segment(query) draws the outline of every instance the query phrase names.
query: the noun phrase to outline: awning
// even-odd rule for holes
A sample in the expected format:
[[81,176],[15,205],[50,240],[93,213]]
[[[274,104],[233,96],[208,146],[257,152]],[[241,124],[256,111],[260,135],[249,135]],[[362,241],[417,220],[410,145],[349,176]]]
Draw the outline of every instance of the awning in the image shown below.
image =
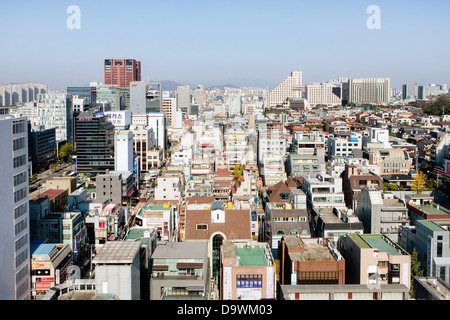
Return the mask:
[[204,291],[204,286],[188,286],[187,289],[187,291]]

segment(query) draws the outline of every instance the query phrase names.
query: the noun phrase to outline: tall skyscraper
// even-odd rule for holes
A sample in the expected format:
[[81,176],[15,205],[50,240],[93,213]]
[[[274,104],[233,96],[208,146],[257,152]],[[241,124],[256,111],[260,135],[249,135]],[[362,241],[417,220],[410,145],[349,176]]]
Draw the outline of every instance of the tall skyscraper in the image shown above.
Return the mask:
[[359,79],[349,79],[349,103],[360,103],[377,104],[388,103],[390,100],[390,78],[363,78]]
[[120,87],[128,87],[132,81],[141,81],[141,62],[133,59],[104,59],[104,85],[114,85]]
[[406,84],[402,86],[402,99],[408,99],[409,97],[413,97],[416,99],[418,98],[419,94],[419,88],[417,83],[413,82],[407,82]]
[[2,184],[0,195],[0,201],[2,208],[0,215],[1,220],[0,231],[2,238],[0,248],[0,281],[1,285],[0,300],[30,300],[30,262],[29,211],[28,203],[29,197],[28,178],[28,134],[27,117],[22,117],[0,116],[0,146],[2,151],[0,155],[0,180]]
[[178,86],[177,89],[177,104],[178,110],[183,110],[188,117],[191,113],[191,90],[189,86]]
[[96,114],[91,112],[79,113],[75,121],[75,146],[77,151],[76,166],[77,173],[88,173],[93,175],[106,173],[106,170],[114,171],[114,144],[115,128],[113,124],[108,121],[108,117],[102,114]]
[[279,106],[283,106],[287,107],[287,99],[289,98],[293,99],[302,98],[302,71],[292,71],[290,76],[288,77],[275,88],[269,92],[268,98],[268,102],[266,108],[273,108]]

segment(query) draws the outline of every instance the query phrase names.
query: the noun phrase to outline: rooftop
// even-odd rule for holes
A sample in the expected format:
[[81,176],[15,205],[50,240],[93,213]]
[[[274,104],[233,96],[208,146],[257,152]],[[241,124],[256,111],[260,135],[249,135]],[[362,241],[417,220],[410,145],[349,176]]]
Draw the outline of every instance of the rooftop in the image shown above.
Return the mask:
[[407,253],[397,245],[390,241],[386,236],[379,234],[361,234],[351,233],[349,235],[360,248],[369,248],[376,249],[380,252],[385,252],[391,255],[407,255]]
[[140,249],[142,243],[139,241],[113,241],[107,242],[105,244],[99,251],[93,260],[94,263],[107,264],[131,264],[134,260]]

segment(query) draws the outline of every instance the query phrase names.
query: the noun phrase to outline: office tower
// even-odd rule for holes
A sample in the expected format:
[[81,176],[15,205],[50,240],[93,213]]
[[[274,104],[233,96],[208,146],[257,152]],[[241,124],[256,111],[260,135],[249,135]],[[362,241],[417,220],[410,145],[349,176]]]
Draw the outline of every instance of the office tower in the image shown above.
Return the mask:
[[336,84],[328,83],[314,83],[306,85],[306,95],[307,101],[310,107],[314,107],[318,105],[322,105],[331,106],[341,105],[342,101],[341,96],[342,96],[341,91],[341,86]]
[[0,180],[2,184],[0,195],[0,201],[2,208],[0,212],[1,219],[0,230],[2,237],[0,249],[0,281],[1,285],[0,300],[30,300],[30,255],[28,194],[29,196],[28,179],[28,134],[27,117],[14,118],[9,116],[0,116],[0,145],[2,151],[0,157]]
[[418,98],[421,99],[428,99],[434,96],[438,96],[440,94],[446,94],[448,93],[448,89],[447,91],[441,91],[441,86],[435,84],[431,84],[429,85],[423,86],[419,86],[418,89]]
[[411,97],[415,99],[419,98],[418,97],[418,84],[414,82],[407,82],[406,84],[402,86],[402,99],[408,99]]
[[133,154],[134,156],[133,149],[133,132],[128,130],[120,130],[115,132],[115,145],[114,149],[115,153],[115,171],[133,171],[133,163],[134,159]]
[[130,83],[134,81],[141,81],[141,62],[133,59],[105,59],[104,64],[104,84],[108,86],[109,85],[114,85],[120,87],[129,87]]
[[105,103],[109,104],[111,111],[119,111],[125,109],[125,96],[123,90],[119,90],[119,88],[114,86],[98,85],[96,87],[96,104],[105,104]]
[[161,110],[166,116],[167,122],[167,126],[173,127],[175,123],[175,120],[177,108],[177,98],[167,96],[162,98],[162,105]]
[[100,173],[105,173],[107,170],[114,171],[114,125],[108,121],[108,117],[102,114],[97,115],[91,112],[79,114],[75,121],[75,147],[77,151],[76,164],[76,169],[78,173],[87,173],[95,176]]
[[87,86],[88,87],[67,87],[67,91],[66,89],[67,95],[75,96],[77,96],[80,98],[87,98],[90,104],[91,100],[91,87]]
[[73,99],[71,95],[56,93],[58,94],[44,94],[38,96],[37,105],[38,112],[36,125],[44,125],[44,129],[56,128],[56,139],[58,142],[62,141],[66,141],[73,144],[73,112],[72,101]]
[[358,103],[379,104],[388,103],[390,100],[390,78],[363,78],[359,79],[349,79],[349,103]]
[[290,76],[283,80],[279,85],[269,92],[267,104],[266,108],[273,108],[279,106],[283,106],[287,107],[287,98],[295,99],[302,98],[302,71],[292,71]]
[[43,126],[37,127],[33,127],[28,121],[28,146],[29,160],[32,164],[32,173],[38,173],[47,170],[51,164],[57,162],[58,158],[57,156],[56,137],[56,128],[44,129]]
[[161,105],[162,101],[161,90],[161,84],[150,82],[140,81],[138,82],[132,82],[130,85],[130,111],[134,114],[144,114],[148,113],[161,112]]
[[191,113],[191,90],[189,86],[178,86],[177,89],[177,104],[178,110],[181,110],[186,111],[185,112],[188,117]]
[[48,88],[47,84],[28,82],[30,83],[15,83],[4,85],[0,85],[0,106],[4,106],[15,105],[19,103],[24,103],[31,102],[37,99],[38,94],[44,94],[48,92]]

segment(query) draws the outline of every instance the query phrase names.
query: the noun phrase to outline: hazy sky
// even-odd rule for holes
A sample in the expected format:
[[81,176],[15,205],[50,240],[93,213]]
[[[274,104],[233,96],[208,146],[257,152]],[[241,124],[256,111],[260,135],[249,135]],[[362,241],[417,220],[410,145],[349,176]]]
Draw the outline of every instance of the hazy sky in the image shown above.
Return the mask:
[[[207,85],[231,83],[240,86],[252,85],[274,87],[294,70],[303,70],[303,83],[323,82],[340,77],[391,77],[392,87],[400,89],[406,81],[414,81],[420,84],[439,83],[450,83],[450,20],[448,16],[450,2],[446,0],[411,1],[401,0],[334,0],[313,1],[297,0],[288,1],[244,0],[130,0],[126,1],[104,0],[57,0],[53,1],[39,0],[0,0],[1,19],[0,83],[33,81],[48,83],[51,89],[63,89],[67,86],[85,85],[93,81],[103,82],[103,59],[108,58],[133,58],[142,61],[142,79],[171,80],[191,85],[202,84]],[[65,24],[69,16],[66,12],[69,5],[78,5],[81,11],[81,30],[69,30]],[[370,5],[378,5],[381,10],[381,30],[370,30],[365,23],[372,14],[365,12]]]

